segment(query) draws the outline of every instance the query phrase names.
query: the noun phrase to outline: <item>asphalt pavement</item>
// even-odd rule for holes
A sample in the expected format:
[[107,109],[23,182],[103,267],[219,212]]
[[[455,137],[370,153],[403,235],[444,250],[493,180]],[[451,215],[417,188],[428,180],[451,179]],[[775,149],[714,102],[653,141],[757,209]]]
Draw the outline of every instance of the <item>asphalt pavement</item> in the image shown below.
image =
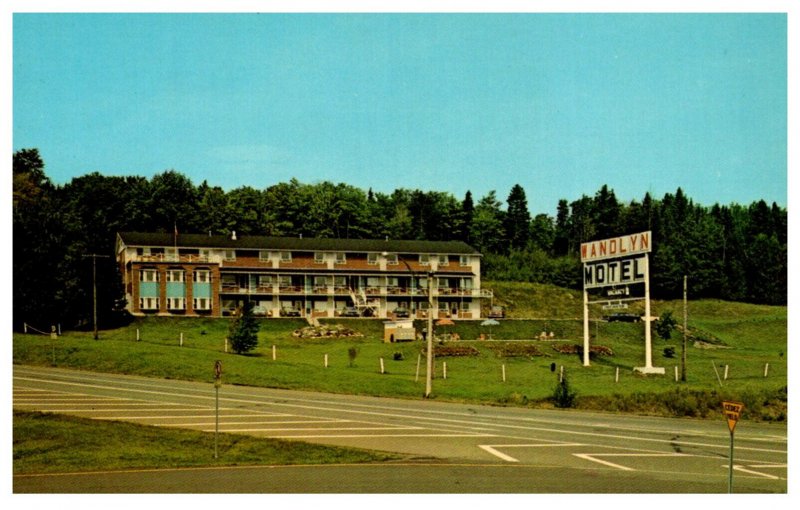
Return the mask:
[[[719,493],[727,491],[730,436],[726,421],[658,418],[567,410],[545,410],[446,403],[429,400],[404,400],[222,385],[220,392],[220,431],[402,453],[408,461],[367,465],[254,467],[160,470],[14,476],[14,492],[77,493]],[[76,415],[96,419],[124,420],[148,425],[214,431],[215,394],[213,384],[105,374],[41,367],[13,366],[14,408]],[[785,425],[742,422],[736,427],[735,492],[787,492],[787,431]]]

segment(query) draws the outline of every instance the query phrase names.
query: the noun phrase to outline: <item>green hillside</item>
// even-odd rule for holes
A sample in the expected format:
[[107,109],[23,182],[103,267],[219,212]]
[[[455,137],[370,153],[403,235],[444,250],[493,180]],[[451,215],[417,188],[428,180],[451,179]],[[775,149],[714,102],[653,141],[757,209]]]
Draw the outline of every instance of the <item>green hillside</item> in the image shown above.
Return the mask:
[[[562,369],[576,397],[573,405],[579,408],[686,416],[718,416],[721,399],[740,400],[746,403],[745,417],[767,420],[786,419],[787,354],[787,308],[707,300],[689,301],[687,382],[675,382],[675,367],[680,365],[682,326],[667,341],[653,333],[653,365],[666,368],[666,376],[641,376],[633,371],[644,364],[644,324],[601,321],[602,310],[592,310],[590,328],[593,356],[589,367],[583,366],[580,350],[583,340],[581,293],[544,285],[498,282],[483,282],[495,291],[495,303],[507,307],[507,318],[489,329],[476,320],[435,328],[437,337],[434,397],[443,400],[549,407]],[[260,320],[259,347],[247,357],[224,352],[230,319],[204,319],[152,317],[137,319],[125,328],[101,331],[100,341],[93,341],[91,332],[68,332],[54,341],[49,336],[14,334],[13,362],[212,382],[214,360],[223,360],[225,383],[409,398],[420,398],[425,386],[424,342],[383,343],[383,320],[359,319],[322,321],[324,326],[346,328],[359,336],[298,338],[293,333],[308,325],[303,320]],[[683,302],[653,302],[653,316],[671,312],[680,326],[683,321]],[[459,341],[445,341],[455,333]],[[380,373],[380,359],[384,359],[384,373]]]

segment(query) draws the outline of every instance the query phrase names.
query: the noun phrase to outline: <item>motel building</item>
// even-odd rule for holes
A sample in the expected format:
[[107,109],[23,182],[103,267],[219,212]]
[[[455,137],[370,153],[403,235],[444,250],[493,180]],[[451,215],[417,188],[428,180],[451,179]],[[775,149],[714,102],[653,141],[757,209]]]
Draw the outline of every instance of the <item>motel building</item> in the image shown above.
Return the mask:
[[117,234],[116,255],[123,281],[129,312],[136,316],[203,316],[218,317],[232,315],[249,300],[254,304],[254,314],[266,317],[304,317],[327,318],[350,316],[389,318],[428,318],[429,290],[433,300],[433,318],[480,319],[483,301],[492,297],[491,292],[481,289],[480,272],[481,254],[464,242],[452,242],[299,238],[255,236],[185,234],[125,232]]

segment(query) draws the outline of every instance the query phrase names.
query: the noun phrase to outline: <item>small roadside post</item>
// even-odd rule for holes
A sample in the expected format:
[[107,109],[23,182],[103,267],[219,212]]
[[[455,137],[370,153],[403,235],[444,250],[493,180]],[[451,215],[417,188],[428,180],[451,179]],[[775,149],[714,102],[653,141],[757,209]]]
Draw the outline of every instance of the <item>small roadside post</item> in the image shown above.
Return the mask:
[[733,477],[733,464],[734,442],[734,430],[739,419],[742,410],[744,406],[742,402],[723,401],[723,408],[726,416],[730,434],[729,474],[728,493],[732,493]]
[[215,380],[214,384],[215,388],[215,428],[214,451],[214,458],[218,459],[218,444],[219,422],[219,389],[221,385],[222,362],[220,360],[216,360],[214,367],[214,374]]

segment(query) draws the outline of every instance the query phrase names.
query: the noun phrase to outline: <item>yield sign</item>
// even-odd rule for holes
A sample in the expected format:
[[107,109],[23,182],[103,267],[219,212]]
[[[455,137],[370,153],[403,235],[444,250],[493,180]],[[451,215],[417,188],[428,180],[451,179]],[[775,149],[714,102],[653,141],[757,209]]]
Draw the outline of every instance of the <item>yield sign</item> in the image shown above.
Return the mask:
[[730,432],[733,434],[736,425],[740,417],[741,411],[745,405],[740,402],[723,401],[723,407],[727,420]]

